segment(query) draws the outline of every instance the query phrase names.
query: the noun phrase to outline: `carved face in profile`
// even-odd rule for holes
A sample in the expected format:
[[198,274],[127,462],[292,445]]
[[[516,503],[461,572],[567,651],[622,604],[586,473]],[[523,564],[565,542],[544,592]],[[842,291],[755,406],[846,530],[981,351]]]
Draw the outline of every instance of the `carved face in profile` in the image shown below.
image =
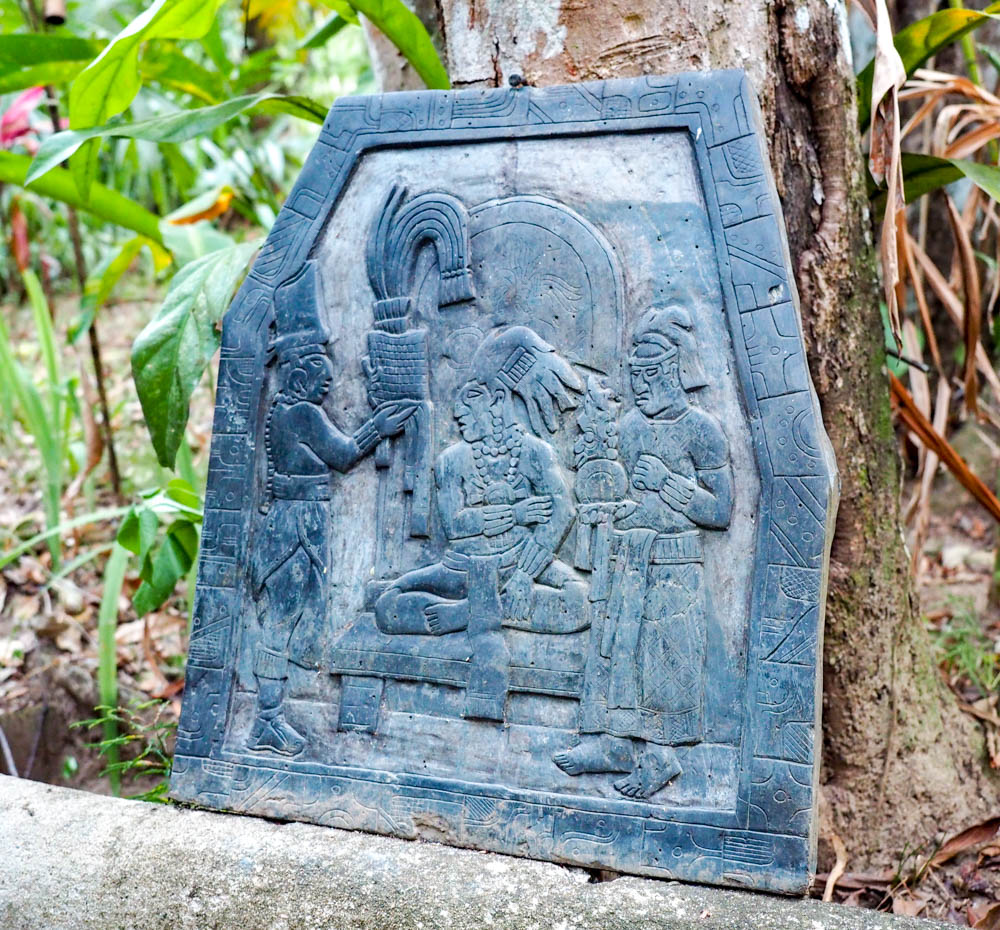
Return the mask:
[[454,415],[458,422],[463,439],[468,442],[475,442],[488,436],[492,431],[494,398],[488,386],[479,381],[469,381],[460,390],[454,406]]
[[641,359],[633,357],[629,362],[631,385],[637,407],[648,416],[655,416],[669,408],[677,406],[678,402],[686,402],[686,396],[680,383],[678,359],[676,354],[671,358],[646,363]]
[[334,375],[333,366],[329,358],[324,353],[315,353],[297,359],[294,366],[290,366],[285,378],[285,390],[297,400],[313,403],[320,403],[329,391]]

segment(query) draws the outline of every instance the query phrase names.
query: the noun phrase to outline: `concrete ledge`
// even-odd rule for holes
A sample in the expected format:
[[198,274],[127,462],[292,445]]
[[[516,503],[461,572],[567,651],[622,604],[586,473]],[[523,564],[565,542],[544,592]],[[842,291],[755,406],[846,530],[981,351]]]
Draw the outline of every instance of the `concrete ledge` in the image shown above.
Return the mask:
[[277,824],[252,818],[120,800],[0,776],[0,926],[6,930],[320,930],[666,930],[878,930],[928,930],[946,925],[814,902],[628,877],[588,884],[588,873],[550,864],[300,824]]

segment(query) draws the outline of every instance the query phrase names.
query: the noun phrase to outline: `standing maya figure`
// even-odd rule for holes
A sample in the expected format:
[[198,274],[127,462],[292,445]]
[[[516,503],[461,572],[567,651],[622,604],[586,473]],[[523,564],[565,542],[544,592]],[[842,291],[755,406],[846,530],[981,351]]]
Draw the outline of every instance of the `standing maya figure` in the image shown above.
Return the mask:
[[251,581],[254,600],[264,599],[260,613],[261,635],[255,647],[253,669],[258,688],[255,718],[248,740],[249,748],[293,755],[302,750],[306,740],[285,718],[283,705],[288,674],[288,644],[300,620],[320,621],[325,607],[325,578],[328,571],[330,470],[345,472],[374,449],[381,440],[399,433],[417,404],[402,402],[384,405],[352,435],[345,434],[330,420],[322,406],[335,374],[325,346],[328,340],[318,316],[314,267],[310,261],[301,272],[277,289],[275,297],[278,336],[273,344],[278,366],[278,389],[268,411],[265,430],[265,447],[267,463],[266,516],[252,550]]
[[623,772],[614,787],[629,798],[649,798],[682,772],[674,746],[697,743],[703,738],[703,678],[707,620],[703,573],[702,529],[727,529],[731,517],[733,490],[728,444],[717,418],[692,404],[689,394],[707,384],[699,364],[690,314],[677,306],[649,309],[636,326],[628,365],[635,406],[622,418],[619,451],[628,476],[630,500],[620,509],[615,529],[615,566],[604,620],[594,622],[581,699],[578,742],[552,758],[568,774]]

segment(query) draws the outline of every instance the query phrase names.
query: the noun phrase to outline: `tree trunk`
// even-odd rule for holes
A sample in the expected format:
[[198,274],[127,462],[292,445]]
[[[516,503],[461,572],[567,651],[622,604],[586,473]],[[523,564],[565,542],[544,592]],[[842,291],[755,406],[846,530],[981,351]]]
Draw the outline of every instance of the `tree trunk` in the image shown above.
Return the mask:
[[[901,851],[967,825],[986,811],[992,792],[978,732],[941,683],[920,617],[899,522],[900,470],[885,371],[878,284],[854,95],[854,83],[843,3],[826,0],[562,0],[438,0],[419,10],[438,39],[455,88],[501,86],[516,74],[535,85],[686,70],[739,67],[745,69],[760,96],[799,289],[811,369],[839,465],[843,489],[832,554],[824,652],[824,745],[821,781],[830,818],[824,823],[847,843],[850,869],[898,863]],[[820,858],[829,861],[829,846],[822,844]]]

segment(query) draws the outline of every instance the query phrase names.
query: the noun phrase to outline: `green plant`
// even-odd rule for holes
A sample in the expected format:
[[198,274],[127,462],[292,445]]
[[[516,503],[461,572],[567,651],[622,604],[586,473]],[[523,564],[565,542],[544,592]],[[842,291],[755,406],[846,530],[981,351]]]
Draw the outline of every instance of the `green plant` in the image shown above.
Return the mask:
[[103,734],[101,740],[87,745],[98,751],[107,761],[103,772],[115,786],[119,786],[123,778],[153,780],[153,785],[129,798],[168,804],[167,794],[172,758],[169,743],[176,729],[176,722],[168,718],[169,703],[160,699],[134,703],[126,707],[102,704],[95,709],[97,714],[94,718],[74,723],[74,727],[100,728]]
[[940,629],[933,631],[933,637],[939,656],[939,662],[949,674],[966,681],[973,687],[979,697],[988,697],[996,693],[1000,685],[1000,656],[997,652],[996,643],[987,636],[971,599],[961,598],[952,600],[952,616]]
[[[0,318],[0,380],[5,394],[11,399],[13,410],[32,437],[41,458],[45,477],[43,483],[43,505],[48,530],[60,524],[60,504],[65,473],[64,462],[69,451],[70,411],[75,402],[73,380],[62,377],[59,353],[49,307],[39,282],[32,270],[25,268],[22,274],[32,311],[40,360],[44,366],[45,377],[40,385],[15,356],[9,332],[4,321]],[[55,533],[46,539],[51,553],[53,569],[58,569],[61,557],[60,537]]]

